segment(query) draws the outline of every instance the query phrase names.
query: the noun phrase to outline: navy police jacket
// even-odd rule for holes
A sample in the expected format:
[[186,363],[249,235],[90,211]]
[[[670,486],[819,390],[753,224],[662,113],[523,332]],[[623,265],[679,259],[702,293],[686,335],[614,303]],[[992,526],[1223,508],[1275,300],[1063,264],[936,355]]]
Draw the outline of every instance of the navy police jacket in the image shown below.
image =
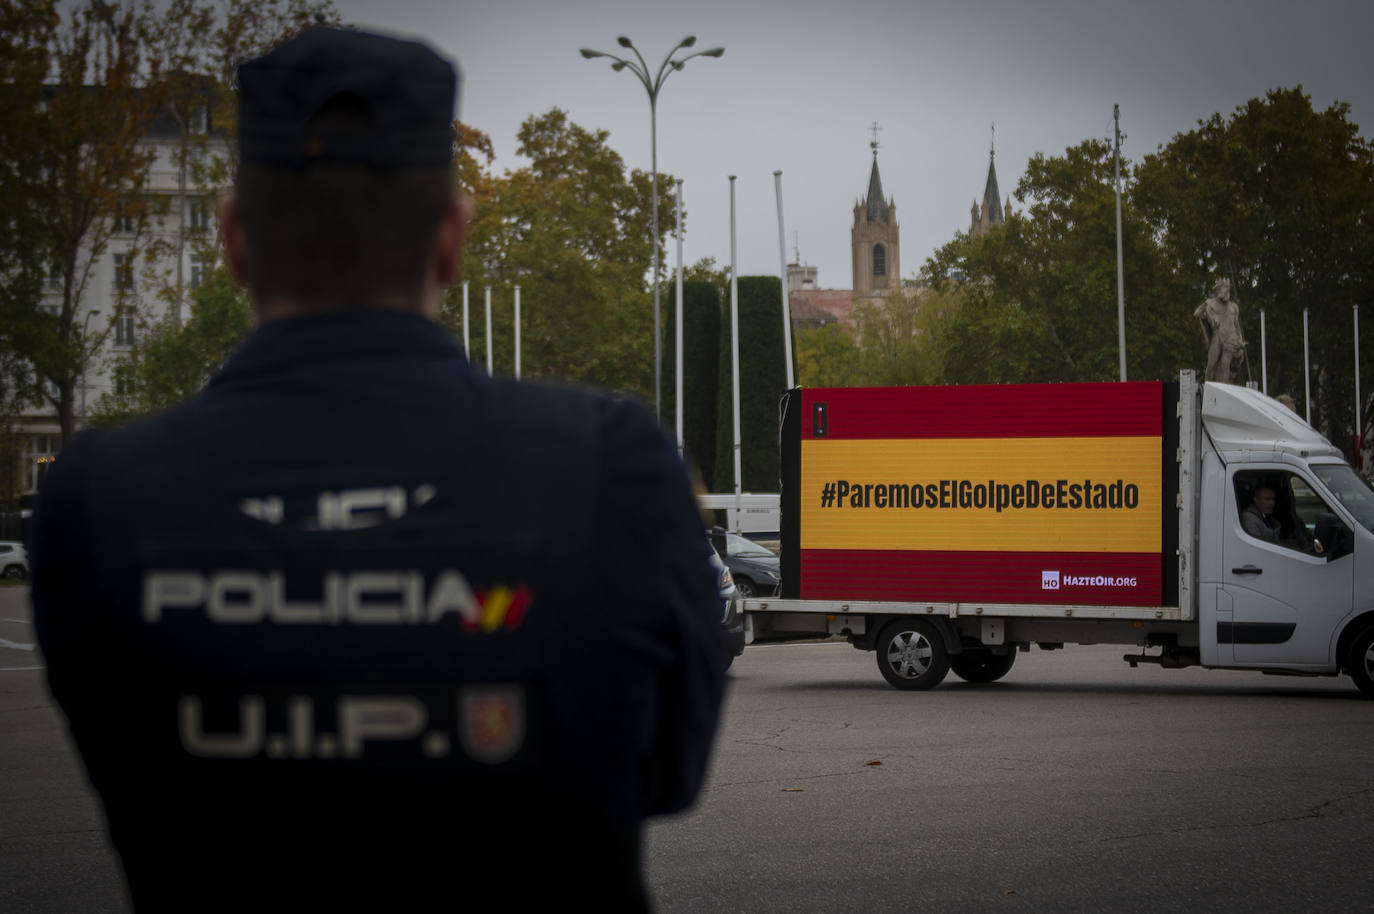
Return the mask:
[[645,907],[639,845],[643,818],[689,806],[700,788],[718,716],[724,665],[705,539],[676,450],[646,410],[620,398],[477,377],[442,327],[418,316],[385,311],[278,320],[258,328],[197,399],[123,430],[81,433],[62,452],[42,486],[33,526],[33,602],[50,683],[103,804],[134,903],[141,910],[244,910],[300,904],[468,907],[481,897],[514,905],[580,899],[615,910]]

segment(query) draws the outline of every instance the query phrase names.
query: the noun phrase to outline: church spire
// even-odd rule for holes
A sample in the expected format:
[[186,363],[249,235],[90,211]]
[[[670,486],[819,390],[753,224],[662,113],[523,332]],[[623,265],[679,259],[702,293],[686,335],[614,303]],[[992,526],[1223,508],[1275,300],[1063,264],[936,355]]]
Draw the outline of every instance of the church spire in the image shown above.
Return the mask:
[[879,145],[877,138],[877,132],[882,129],[875,123],[869,128],[875,138],[870,142],[873,158],[868,190],[865,205],[867,222],[879,221],[885,223],[890,221],[890,212],[883,193],[877,160],[877,152]]
[[983,200],[983,218],[988,225],[1000,224],[1004,221],[1002,207],[995,169],[995,124],[993,128],[993,139],[990,145],[989,158],[989,167]]
[[888,222],[890,218],[889,209],[883,193],[875,149],[866,202],[866,218],[868,222]]
[[992,226],[1004,224],[1006,212],[1010,211],[1009,206],[1005,212],[999,190],[995,167],[995,124],[993,128],[993,141],[990,145],[989,154],[989,165],[981,209],[976,198],[973,204],[970,235],[976,237],[989,230]]

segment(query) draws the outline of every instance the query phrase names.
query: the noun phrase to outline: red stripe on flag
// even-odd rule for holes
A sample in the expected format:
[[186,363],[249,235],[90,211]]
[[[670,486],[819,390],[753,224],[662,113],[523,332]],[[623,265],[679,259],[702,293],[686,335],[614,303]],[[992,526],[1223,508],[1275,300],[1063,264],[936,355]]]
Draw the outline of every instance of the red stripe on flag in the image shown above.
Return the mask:
[[[851,550],[801,550],[801,599],[937,602],[963,602],[1101,605],[1160,606],[1162,599],[1162,561],[1158,553],[951,552]],[[1047,586],[1050,573],[1055,574],[1056,587]]]
[[[1070,437],[1158,436],[1162,435],[1163,385],[1157,382],[1014,385],[973,385],[938,387],[810,388],[802,390],[802,438],[838,439],[911,438]],[[824,404],[825,435],[815,435],[816,404]]]
[[512,603],[507,612],[505,623],[506,629],[514,629],[518,627],[524,616],[525,612],[531,601],[532,596],[528,587],[522,586],[515,589],[513,596]]

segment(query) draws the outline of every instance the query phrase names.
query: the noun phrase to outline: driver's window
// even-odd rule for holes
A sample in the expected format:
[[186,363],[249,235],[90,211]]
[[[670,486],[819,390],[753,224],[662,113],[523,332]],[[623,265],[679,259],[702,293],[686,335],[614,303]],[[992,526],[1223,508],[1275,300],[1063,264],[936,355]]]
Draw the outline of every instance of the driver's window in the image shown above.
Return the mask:
[[1330,513],[1330,509],[1326,506],[1322,500],[1301,477],[1293,476],[1288,480],[1293,499],[1294,513],[1298,523],[1302,524],[1310,535],[1315,535],[1317,517],[1322,513]]
[[1242,531],[1251,537],[1310,555],[1324,555],[1329,558],[1348,552],[1351,539],[1349,531],[1307,481],[1294,472],[1277,471],[1240,471],[1234,478]]
[[1323,554],[1330,558],[1335,558],[1353,551],[1353,536],[1349,528],[1345,525],[1322,497],[1318,495],[1303,477],[1292,474],[1290,481],[1295,513],[1299,523],[1305,527],[1314,541],[1320,544],[1319,554]]

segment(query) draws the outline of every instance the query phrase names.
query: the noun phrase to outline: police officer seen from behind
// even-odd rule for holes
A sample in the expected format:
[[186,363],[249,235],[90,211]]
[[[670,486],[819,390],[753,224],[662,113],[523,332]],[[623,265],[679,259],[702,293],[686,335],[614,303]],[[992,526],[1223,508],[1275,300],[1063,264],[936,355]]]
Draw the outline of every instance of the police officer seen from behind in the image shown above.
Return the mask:
[[454,197],[451,167],[456,71],[423,45],[355,32],[317,29],[239,67],[241,169],[219,213],[228,267],[251,292],[258,326],[201,394],[181,407],[124,429],[75,436],[47,476],[35,518],[33,602],[50,681],[101,801],[138,910],[440,910],[584,906],[613,910],[646,908],[639,847],[645,817],[687,808],[701,787],[724,687],[714,579],[685,472],[670,442],[647,411],[621,398],[476,376],[436,318],[442,291],[457,273],[470,209]]

